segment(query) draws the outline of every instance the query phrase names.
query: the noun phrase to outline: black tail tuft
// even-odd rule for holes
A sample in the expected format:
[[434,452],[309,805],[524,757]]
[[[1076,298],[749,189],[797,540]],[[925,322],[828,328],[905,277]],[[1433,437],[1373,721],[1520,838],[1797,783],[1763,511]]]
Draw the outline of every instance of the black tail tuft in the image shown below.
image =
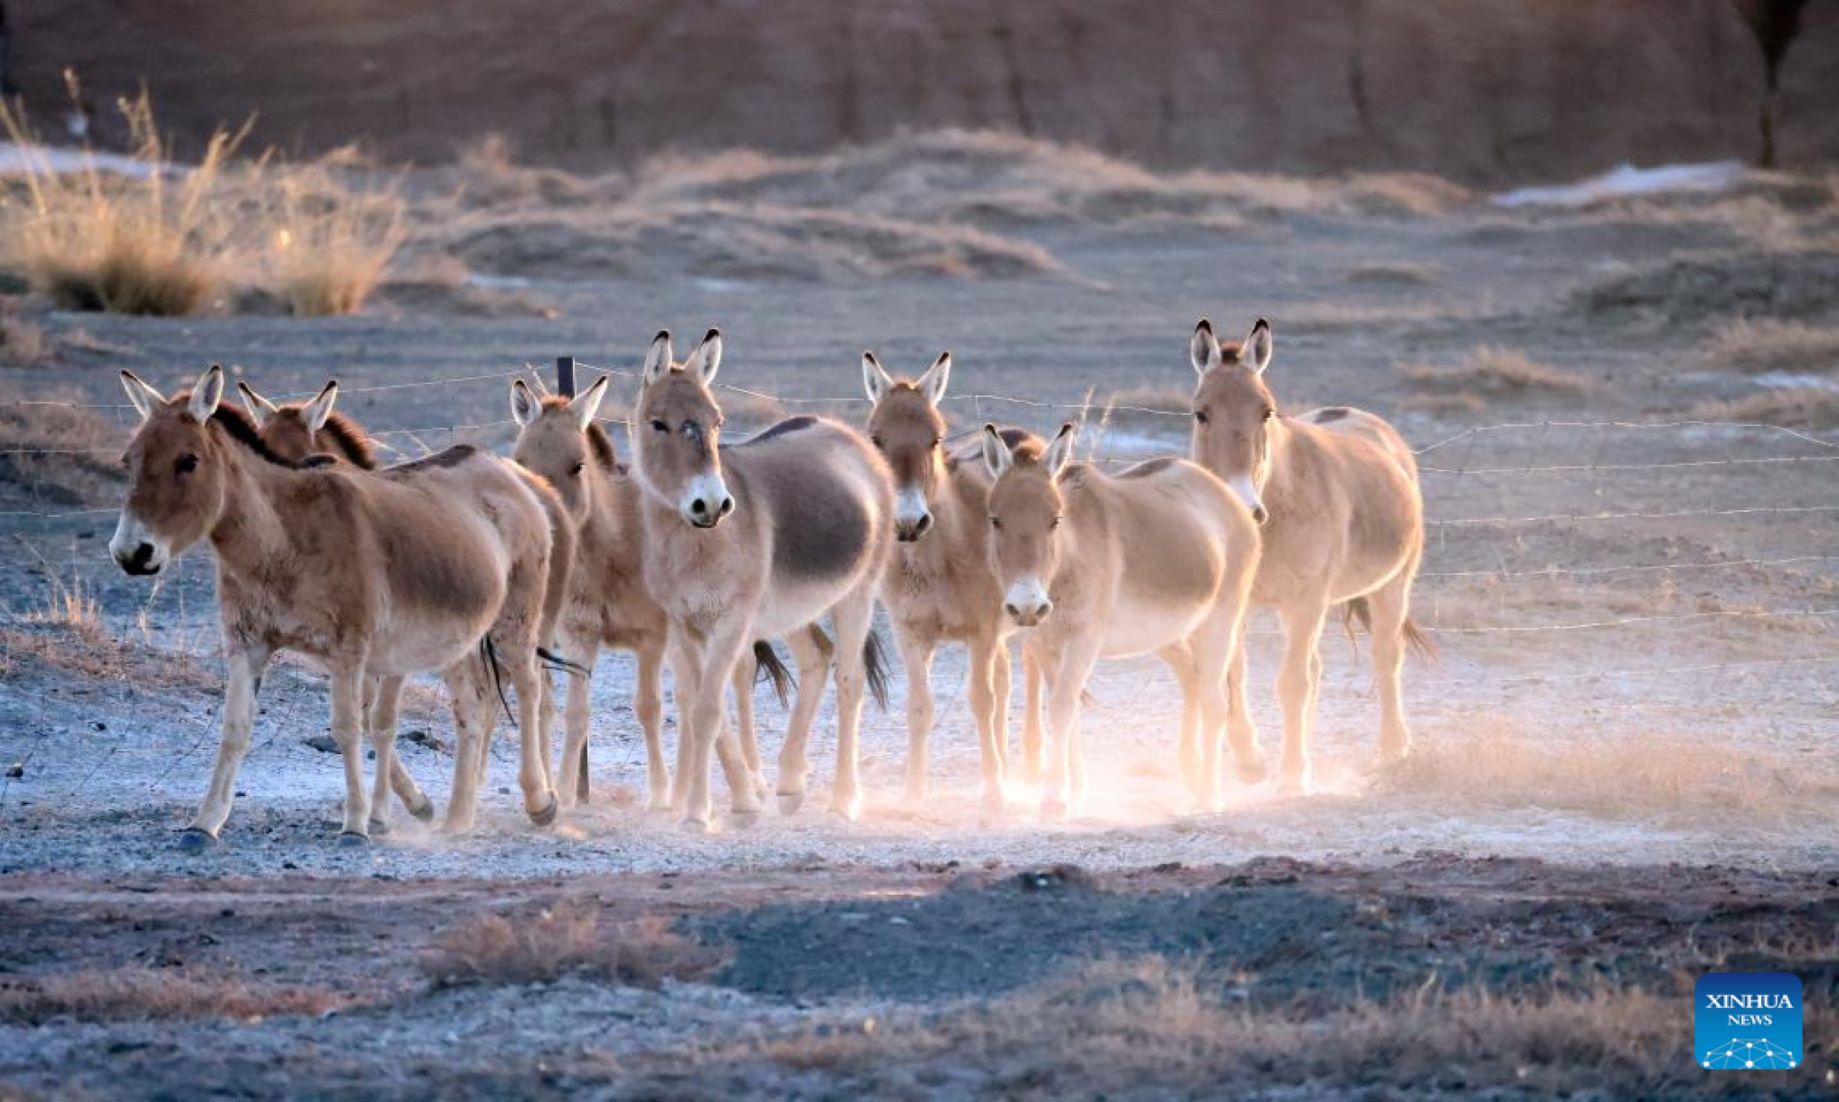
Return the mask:
[[566,673],[575,676],[589,676],[590,674],[586,667],[568,660],[560,655],[539,646],[535,652],[547,669]]
[[[1412,655],[1424,661],[1435,661],[1439,656],[1439,650],[1433,638],[1409,615],[1402,626],[1402,635],[1407,648]],[[1366,597],[1355,597],[1346,602],[1343,607],[1344,626],[1350,641],[1355,639],[1354,627],[1356,623],[1371,634],[1371,613]]]
[[769,682],[781,707],[787,706],[790,692],[796,687],[795,678],[791,671],[781,660],[770,642],[763,640],[756,640],[753,645],[753,652],[756,664],[755,684],[765,681]]
[[888,675],[885,656],[878,636],[872,627],[864,642],[863,655],[865,666],[867,686],[879,709],[885,713],[889,708]]
[[496,654],[495,646],[489,634],[481,638],[481,653],[482,661],[492,680],[508,721],[514,730],[517,726],[516,719],[509,705],[503,682],[503,673]]

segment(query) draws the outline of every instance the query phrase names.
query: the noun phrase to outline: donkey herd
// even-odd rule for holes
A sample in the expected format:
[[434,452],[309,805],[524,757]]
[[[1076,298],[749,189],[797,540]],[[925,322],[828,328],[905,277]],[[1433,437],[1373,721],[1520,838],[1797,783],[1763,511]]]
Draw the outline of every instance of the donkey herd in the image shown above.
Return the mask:
[[[124,458],[132,484],[109,548],[123,571],[151,576],[203,538],[214,548],[227,675],[221,740],[209,789],[180,845],[199,850],[215,843],[228,817],[266,663],[282,648],[306,656],[330,674],[331,730],[346,770],[342,841],[358,844],[386,830],[391,792],[416,818],[431,819],[434,807],[394,754],[399,696],[407,675],[438,671],[451,694],[457,746],[446,830],[470,829],[499,709],[516,724],[524,811],[543,826],[585,794],[590,681],[603,646],[635,654],[635,711],[646,740],[650,805],[698,831],[712,828],[711,753],[721,762],[736,823],[758,817],[770,789],[753,727],[752,692],[760,674],[795,692],[773,790],[784,814],[803,802],[809,737],[827,681],[836,682],[837,758],[830,810],[854,819],[864,803],[857,748],[865,694],[883,695],[885,672],[871,621],[878,601],[887,611],[907,674],[907,800],[926,798],[934,652],[946,640],[965,643],[986,813],[1002,812],[1007,775],[1042,784],[1041,815],[1062,818],[1077,809],[1087,781],[1080,706],[1099,659],[1156,653],[1181,686],[1178,772],[1199,807],[1219,806],[1226,744],[1241,782],[1259,783],[1267,771],[1247,704],[1244,629],[1249,608],[1274,607],[1286,638],[1277,685],[1285,730],[1279,782],[1286,793],[1306,792],[1324,620],[1337,605],[1371,630],[1383,757],[1409,750],[1399,685],[1405,648],[1431,648],[1408,614],[1424,533],[1414,454],[1384,419],[1342,406],[1282,416],[1264,378],[1274,346],[1263,318],[1242,343],[1220,342],[1204,319],[1193,333],[1192,459],[1156,458],[1113,473],[1074,458],[1074,424],[1049,439],[992,424],[952,449],[941,409],[953,366],[948,352],[916,379],[894,378],[867,352],[861,370],[872,409],[863,432],[827,417],[796,416],[729,446],[714,388],[724,341],[713,329],[679,362],[666,332],[650,344],[629,422],[629,468],[597,419],[610,376],[569,397],[515,380],[509,398],[519,433],[510,459],[467,445],[381,468],[363,429],[335,410],[335,381],[308,403],[278,407],[241,383],[247,413],[222,401],[226,375],[215,365],[170,399],[125,370],[122,382],[141,419]],[[1008,745],[1013,643],[1019,643],[1026,704],[1018,760]],[[665,760],[663,668],[672,669],[678,731],[676,769]],[[566,679],[559,775],[552,742],[554,674]],[[364,741],[376,755],[372,791],[363,786]],[[776,658],[775,641],[792,653],[796,678]]]

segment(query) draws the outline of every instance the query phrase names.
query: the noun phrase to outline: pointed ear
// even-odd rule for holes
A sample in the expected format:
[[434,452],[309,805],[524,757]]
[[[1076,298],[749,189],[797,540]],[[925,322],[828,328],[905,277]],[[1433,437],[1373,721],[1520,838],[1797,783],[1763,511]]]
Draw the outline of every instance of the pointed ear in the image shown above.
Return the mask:
[[336,380],[329,380],[317,396],[302,409],[302,418],[310,433],[317,433],[326,424],[333,412],[338,393],[338,385]]
[[573,415],[580,430],[585,432],[594,419],[608,391],[611,376],[603,375],[585,391],[570,401],[568,408]]
[[192,390],[188,409],[193,419],[200,424],[207,422],[215,413],[222,397],[225,378],[221,364],[212,364],[200,376]]
[[689,357],[685,369],[696,374],[705,385],[712,384],[721,366],[723,350],[723,339],[719,329],[711,328]]
[[1241,346],[1240,359],[1257,374],[1262,375],[1269,365],[1273,354],[1273,338],[1270,324],[1267,319],[1260,317],[1254,324]]
[[131,372],[123,369],[120,373],[123,388],[143,422],[151,417],[154,411],[165,403],[164,396]]
[[925,396],[929,404],[936,407],[945,395],[950,375],[952,364],[951,353],[947,351],[942,353],[928,370],[917,382],[917,387]]
[[863,381],[866,395],[872,405],[878,405],[887,392],[892,388],[893,381],[880,364],[872,351],[864,351],[862,361]]
[[239,380],[238,389],[244,404],[258,428],[265,426],[270,418],[279,411],[277,406],[257,393],[246,383]]
[[521,427],[528,425],[537,419],[541,411],[541,401],[524,379],[513,380],[510,390],[510,403],[513,420]]
[[1197,374],[1204,376],[1210,369],[1219,365],[1222,358],[1221,348],[1208,320],[1204,318],[1198,322],[1190,343],[1190,360]]
[[642,372],[642,383],[647,384],[655,382],[669,371],[674,361],[671,335],[668,330],[663,330],[656,335],[647,353]]
[[1013,460],[1009,448],[994,425],[986,423],[981,438],[983,459],[988,470],[993,478],[1000,478],[1012,465]]
[[1044,454],[1042,463],[1050,478],[1058,478],[1071,460],[1076,433],[1076,427],[1071,421],[1063,424],[1059,431],[1049,444]]

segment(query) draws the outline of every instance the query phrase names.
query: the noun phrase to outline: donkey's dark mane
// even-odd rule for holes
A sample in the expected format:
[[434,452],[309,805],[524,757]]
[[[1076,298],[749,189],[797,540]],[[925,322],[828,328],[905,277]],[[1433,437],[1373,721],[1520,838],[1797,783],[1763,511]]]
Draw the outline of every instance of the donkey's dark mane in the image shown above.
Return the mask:
[[[598,467],[609,473],[622,473],[618,463],[614,444],[605,429],[597,422],[590,422],[584,432]],[[568,396],[549,395],[542,398],[543,409],[565,408],[572,401]]]
[[[264,441],[250,416],[238,406],[220,402],[210,421],[221,429],[233,440],[246,448],[268,463],[291,469],[304,469],[307,464],[292,461],[273,451]],[[180,400],[189,399],[189,391],[180,396]]]
[[329,437],[346,460],[355,466],[368,470],[375,470],[378,464],[372,441],[364,429],[353,420],[341,413],[333,412],[320,430]]

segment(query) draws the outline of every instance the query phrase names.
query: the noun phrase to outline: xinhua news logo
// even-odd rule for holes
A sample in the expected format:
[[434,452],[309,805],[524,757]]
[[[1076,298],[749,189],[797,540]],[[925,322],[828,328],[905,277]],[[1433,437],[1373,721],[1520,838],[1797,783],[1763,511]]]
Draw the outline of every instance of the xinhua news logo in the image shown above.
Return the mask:
[[1713,973],[1702,976],[1695,986],[1695,1053],[1700,1067],[1713,1070],[1785,1070],[1799,1067],[1803,1056],[1803,985],[1797,977],[1784,973]]

